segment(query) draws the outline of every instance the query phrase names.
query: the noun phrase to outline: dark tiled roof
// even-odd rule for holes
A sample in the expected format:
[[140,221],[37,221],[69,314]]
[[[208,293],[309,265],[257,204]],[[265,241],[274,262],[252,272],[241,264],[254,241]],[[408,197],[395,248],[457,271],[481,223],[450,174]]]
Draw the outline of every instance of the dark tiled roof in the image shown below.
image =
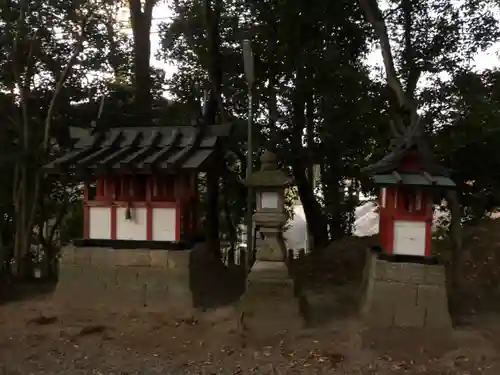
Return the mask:
[[166,127],[138,127],[116,128],[111,129],[105,133],[81,134],[72,151],[48,164],[43,168],[50,173],[63,173],[70,170],[102,173],[125,171],[132,171],[140,173],[149,173],[154,170],[166,172],[173,172],[179,169],[198,169],[210,156],[215,149],[220,138],[229,136],[231,129],[230,124],[208,126],[202,132],[198,127],[190,126]]
[[392,174],[378,174],[373,176],[372,178],[375,183],[379,185],[398,185],[398,184],[414,186],[423,186],[450,187],[455,187],[456,185],[449,177],[441,176],[436,177],[428,175],[432,178],[429,179],[425,176],[421,174],[409,173],[402,173],[397,177],[400,177],[400,180]]

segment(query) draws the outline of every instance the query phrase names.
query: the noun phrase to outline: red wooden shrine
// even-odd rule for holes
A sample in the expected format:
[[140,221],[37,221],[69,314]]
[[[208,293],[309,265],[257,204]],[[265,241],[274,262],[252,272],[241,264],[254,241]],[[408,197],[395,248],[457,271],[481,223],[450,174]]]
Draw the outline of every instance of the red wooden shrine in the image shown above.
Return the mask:
[[[99,177],[95,183],[85,183],[84,190],[84,238],[91,238],[90,233],[91,207],[110,208],[110,228],[109,239],[116,240],[118,223],[119,219],[134,220],[135,209],[145,210],[145,236],[144,240],[153,241],[153,215],[154,209],[169,208],[175,210],[175,235],[171,240],[180,241],[181,233],[185,235],[194,235],[199,231],[197,209],[198,194],[196,173],[179,175],[171,175],[163,176],[126,174],[117,176]],[[125,208],[124,218],[117,218],[118,208]]]
[[431,256],[431,247],[433,212],[433,206],[436,189],[443,188],[451,188],[455,186],[454,182],[448,177],[448,171],[434,164],[431,159],[428,151],[420,138],[412,140],[401,139],[387,156],[378,162],[364,169],[364,171],[369,173],[373,181],[380,187],[378,199],[379,207],[379,237],[380,245],[385,253],[396,255],[405,255],[425,257]]
[[[411,186],[403,184],[402,177],[398,172],[394,171],[391,173],[398,184],[384,186],[380,188],[379,199],[379,238],[381,247],[389,254],[398,253],[413,255],[430,256],[431,252],[431,236],[433,213],[433,196],[432,191],[421,186]],[[410,249],[394,249],[395,245],[395,230],[405,230],[414,232],[407,235],[407,242],[416,242],[413,246],[410,244],[404,244]],[[418,163],[408,157],[402,161],[400,170],[406,172],[415,173],[419,173],[419,167]],[[406,229],[402,228],[406,223]]]
[[84,239],[97,240],[173,241],[179,241],[184,237],[194,236],[199,232],[198,191],[197,178],[200,172],[210,173],[212,163],[217,162],[217,151],[220,146],[220,139],[229,136],[232,127],[228,124],[208,126],[201,129],[195,126],[160,127],[114,128],[104,131],[86,134],[80,137],[71,152],[55,160],[43,168],[50,173],[73,173],[84,181],[84,224],[83,233]]

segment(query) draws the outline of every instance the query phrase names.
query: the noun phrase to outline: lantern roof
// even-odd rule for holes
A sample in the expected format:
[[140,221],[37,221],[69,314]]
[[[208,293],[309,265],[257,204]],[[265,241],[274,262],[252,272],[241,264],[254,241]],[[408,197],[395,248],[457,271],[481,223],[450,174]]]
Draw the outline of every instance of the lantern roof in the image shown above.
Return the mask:
[[[409,128],[404,132],[398,133],[393,128],[393,136],[390,143],[389,152],[380,160],[362,169],[362,172],[368,174],[375,183],[384,185],[399,184],[418,186],[431,186],[454,187],[455,183],[450,179],[450,171],[436,163],[420,126],[417,124]],[[413,168],[409,168],[404,164],[409,158],[413,159]]]
[[279,168],[276,155],[272,152],[265,150],[260,158],[261,164],[261,169],[258,171],[253,173],[246,181],[246,185],[255,187],[284,188],[294,184],[293,179]]
[[79,132],[73,150],[44,166],[44,170],[50,173],[85,172],[93,174],[100,173],[126,172],[143,173],[149,174],[154,171],[168,173],[174,173],[182,169],[196,170],[202,167],[208,161],[218,145],[220,139],[228,137],[232,129],[231,124],[222,124],[203,127],[195,126],[135,127],[124,127],[112,128],[106,131],[90,132]]

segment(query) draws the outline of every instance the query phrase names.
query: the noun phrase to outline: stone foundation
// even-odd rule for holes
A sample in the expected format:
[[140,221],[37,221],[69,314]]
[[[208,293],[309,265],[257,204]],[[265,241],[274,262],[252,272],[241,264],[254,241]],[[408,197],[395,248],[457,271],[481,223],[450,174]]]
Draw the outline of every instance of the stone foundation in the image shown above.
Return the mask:
[[126,309],[145,308],[170,312],[189,313],[193,307],[193,300],[190,288],[190,269],[191,250],[116,249],[93,247],[78,247],[70,246],[62,249],[59,272],[59,279],[54,298],[66,304],[95,307],[104,306],[111,309]]
[[257,260],[254,264],[247,278],[247,287],[245,292],[240,301],[239,310],[240,310],[242,327],[245,331],[254,336],[270,336],[286,332],[293,332],[303,327],[303,319],[300,313],[299,301],[295,295],[294,284],[288,273],[288,268],[284,262],[268,261]]
[[432,265],[413,263],[393,262],[379,259],[377,254],[369,254],[366,265],[363,296],[361,306],[362,319],[371,327],[377,328],[389,326],[434,329],[451,329],[451,319],[449,314],[445,279],[445,270],[443,265]]

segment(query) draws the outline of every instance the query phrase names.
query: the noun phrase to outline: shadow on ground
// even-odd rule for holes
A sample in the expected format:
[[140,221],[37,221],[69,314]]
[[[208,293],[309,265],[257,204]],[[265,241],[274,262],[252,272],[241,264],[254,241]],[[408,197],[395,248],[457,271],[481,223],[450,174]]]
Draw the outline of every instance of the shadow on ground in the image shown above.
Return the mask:
[[7,304],[13,302],[32,300],[46,297],[52,293],[56,289],[57,282],[53,281],[42,281],[12,282],[1,281],[0,284],[0,305]]
[[246,276],[244,267],[237,265],[225,266],[222,261],[206,248],[205,244],[197,245],[192,249],[190,263],[190,285],[195,307],[208,308],[214,308],[231,304],[237,301],[245,290],[245,278]]

